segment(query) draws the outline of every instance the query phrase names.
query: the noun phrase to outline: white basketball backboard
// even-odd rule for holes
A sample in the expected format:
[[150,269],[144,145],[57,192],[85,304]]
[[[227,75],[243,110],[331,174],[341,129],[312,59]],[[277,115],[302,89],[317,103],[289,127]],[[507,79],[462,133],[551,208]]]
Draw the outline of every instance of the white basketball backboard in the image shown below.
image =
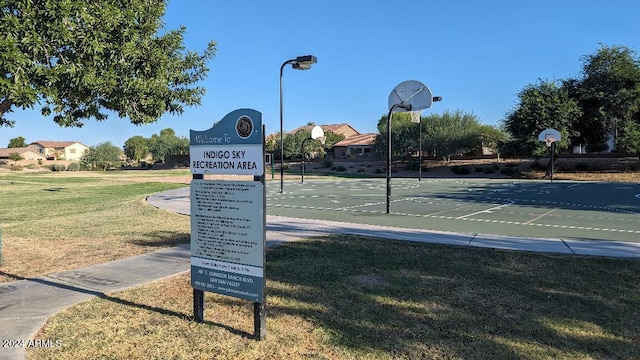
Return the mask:
[[544,130],[539,134],[538,139],[539,141],[544,142],[555,142],[560,140],[561,138],[561,134],[557,130],[549,128]]
[[323,129],[319,126],[314,126],[311,131],[311,138],[315,140],[316,139],[322,138],[324,137],[324,133]]
[[390,93],[388,101],[388,107],[390,111],[393,106],[398,104],[405,105],[410,105],[406,108],[396,107],[397,111],[419,111],[431,107],[433,100],[433,96],[431,90],[421,82],[413,80],[407,80],[397,85]]

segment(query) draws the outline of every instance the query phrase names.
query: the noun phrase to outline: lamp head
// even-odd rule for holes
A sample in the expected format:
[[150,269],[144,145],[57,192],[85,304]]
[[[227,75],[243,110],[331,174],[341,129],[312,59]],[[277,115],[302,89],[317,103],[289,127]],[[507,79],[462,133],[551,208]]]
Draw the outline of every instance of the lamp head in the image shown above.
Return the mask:
[[293,69],[304,70],[308,70],[311,66],[312,64],[317,63],[317,59],[315,56],[311,55],[307,55],[303,56],[298,56],[295,60],[295,61],[292,65]]

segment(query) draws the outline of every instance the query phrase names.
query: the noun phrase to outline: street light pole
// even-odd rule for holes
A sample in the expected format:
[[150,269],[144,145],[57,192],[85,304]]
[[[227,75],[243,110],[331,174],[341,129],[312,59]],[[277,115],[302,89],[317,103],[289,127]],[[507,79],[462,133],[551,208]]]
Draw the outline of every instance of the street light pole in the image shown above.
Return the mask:
[[287,64],[291,64],[294,69],[302,70],[306,70],[310,68],[312,64],[317,63],[317,58],[312,55],[307,55],[303,56],[299,56],[294,59],[287,60],[281,65],[280,70],[280,152],[280,188],[279,192],[283,194],[284,174],[284,163],[283,122],[283,71]]

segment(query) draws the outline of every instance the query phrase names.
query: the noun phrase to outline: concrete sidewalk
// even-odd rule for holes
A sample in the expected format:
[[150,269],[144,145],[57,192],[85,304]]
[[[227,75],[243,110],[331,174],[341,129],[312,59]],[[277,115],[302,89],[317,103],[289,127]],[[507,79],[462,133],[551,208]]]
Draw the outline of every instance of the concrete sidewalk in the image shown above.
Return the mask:
[[[0,359],[25,359],[25,347],[6,347],[12,340],[27,343],[44,324],[48,317],[72,305],[96,297],[109,297],[105,294],[137,286],[188,271],[190,267],[190,251],[189,245],[168,249],[75,270],[58,273],[32,279],[26,279],[0,284],[0,342]],[[586,241],[566,241],[554,239],[520,238],[486,235],[440,232],[329,221],[302,219],[274,216],[267,216],[267,246],[309,237],[336,233],[379,237],[396,240],[464,246],[487,247],[516,250],[567,254],[621,257],[640,257],[640,244],[633,243]],[[182,188],[150,196],[147,202],[156,207],[188,215],[190,211],[189,188]],[[56,339],[36,339],[44,341]]]

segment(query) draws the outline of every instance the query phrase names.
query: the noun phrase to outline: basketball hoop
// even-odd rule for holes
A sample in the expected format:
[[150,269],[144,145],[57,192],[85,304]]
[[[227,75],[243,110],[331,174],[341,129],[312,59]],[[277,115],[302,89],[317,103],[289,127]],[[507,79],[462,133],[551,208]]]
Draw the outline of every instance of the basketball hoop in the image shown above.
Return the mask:
[[411,122],[414,123],[420,123],[421,119],[421,115],[422,111],[410,111],[411,118]]

